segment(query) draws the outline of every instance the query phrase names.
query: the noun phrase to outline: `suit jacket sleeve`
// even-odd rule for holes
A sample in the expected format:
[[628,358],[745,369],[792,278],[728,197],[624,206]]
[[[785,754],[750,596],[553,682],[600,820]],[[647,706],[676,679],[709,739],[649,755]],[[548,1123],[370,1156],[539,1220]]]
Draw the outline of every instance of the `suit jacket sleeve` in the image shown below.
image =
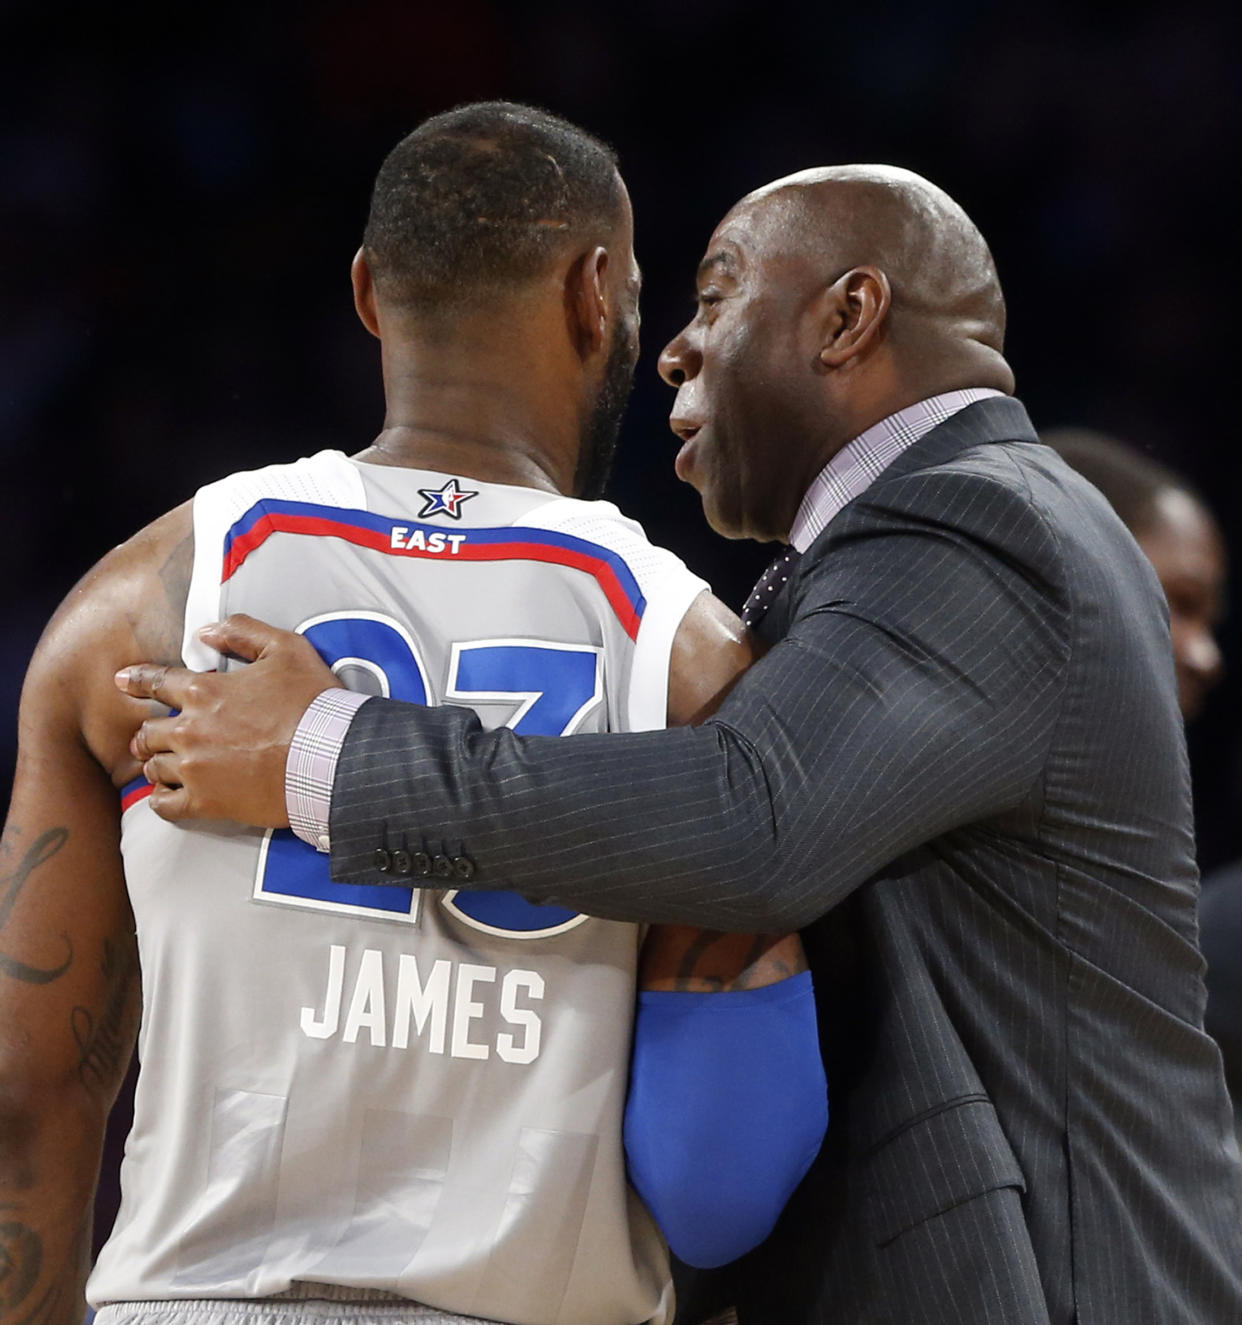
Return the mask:
[[787,636],[738,684],[715,718],[697,728],[645,733],[521,739],[506,730],[484,733],[470,712],[370,700],[355,717],[338,765],[331,816],[332,872],[337,880],[382,881],[372,864],[377,846],[428,843],[430,849],[463,850],[477,866],[473,887],[513,889],[534,900],[630,921],[690,923],[718,929],[782,931],[805,926],[901,854],[958,826],[999,814],[1036,795],[1064,689],[1071,621],[1055,536],[1030,500],[1013,464],[1009,478],[948,467],[882,479],[836,518],[809,552],[793,587],[794,622]]

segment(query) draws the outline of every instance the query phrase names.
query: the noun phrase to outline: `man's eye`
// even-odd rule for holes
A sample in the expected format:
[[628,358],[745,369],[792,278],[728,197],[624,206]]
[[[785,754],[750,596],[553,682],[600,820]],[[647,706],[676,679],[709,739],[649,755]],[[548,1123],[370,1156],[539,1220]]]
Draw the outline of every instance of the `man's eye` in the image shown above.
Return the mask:
[[709,308],[714,306],[720,302],[722,297],[718,292],[708,289],[698,293],[697,298],[697,303],[700,308]]

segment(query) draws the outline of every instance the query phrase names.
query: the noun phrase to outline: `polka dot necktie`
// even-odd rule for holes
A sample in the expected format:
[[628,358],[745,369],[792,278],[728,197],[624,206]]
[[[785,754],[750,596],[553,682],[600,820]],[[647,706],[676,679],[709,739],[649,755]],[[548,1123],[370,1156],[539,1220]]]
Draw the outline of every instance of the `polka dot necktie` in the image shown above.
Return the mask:
[[765,571],[746,600],[742,610],[742,620],[748,626],[754,626],[763,618],[775,597],[786,582],[801,554],[794,547],[790,546],[777,556]]

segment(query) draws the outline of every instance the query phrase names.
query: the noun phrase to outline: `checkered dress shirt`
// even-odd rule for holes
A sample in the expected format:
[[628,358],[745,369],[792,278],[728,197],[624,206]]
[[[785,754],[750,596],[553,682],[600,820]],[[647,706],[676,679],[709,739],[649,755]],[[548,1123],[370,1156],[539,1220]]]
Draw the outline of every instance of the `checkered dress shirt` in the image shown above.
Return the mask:
[[1004,394],[993,389],[971,388],[936,395],[905,408],[883,419],[843,447],[828,463],[812,483],[801,503],[792,526],[790,544],[801,553],[805,551],[829,522],[848,502],[862,494],[890,463],[927,433],[965,407],[977,401]]
[[291,827],[298,836],[321,852],[329,851],[330,841],[328,830],[332,788],[337,764],[352,719],[357,710],[370,696],[336,688],[323,691],[308,707],[292,739],[286,765],[286,802]]

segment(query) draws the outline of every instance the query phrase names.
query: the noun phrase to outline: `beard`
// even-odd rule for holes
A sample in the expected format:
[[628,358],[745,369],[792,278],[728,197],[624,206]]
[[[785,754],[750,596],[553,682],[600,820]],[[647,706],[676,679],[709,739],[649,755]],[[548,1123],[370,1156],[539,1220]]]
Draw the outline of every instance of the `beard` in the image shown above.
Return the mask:
[[599,392],[592,412],[583,431],[579,459],[574,481],[574,495],[583,500],[598,500],[603,496],[612,471],[621,424],[633,385],[638,349],[636,330],[632,319],[628,318],[616,324]]

